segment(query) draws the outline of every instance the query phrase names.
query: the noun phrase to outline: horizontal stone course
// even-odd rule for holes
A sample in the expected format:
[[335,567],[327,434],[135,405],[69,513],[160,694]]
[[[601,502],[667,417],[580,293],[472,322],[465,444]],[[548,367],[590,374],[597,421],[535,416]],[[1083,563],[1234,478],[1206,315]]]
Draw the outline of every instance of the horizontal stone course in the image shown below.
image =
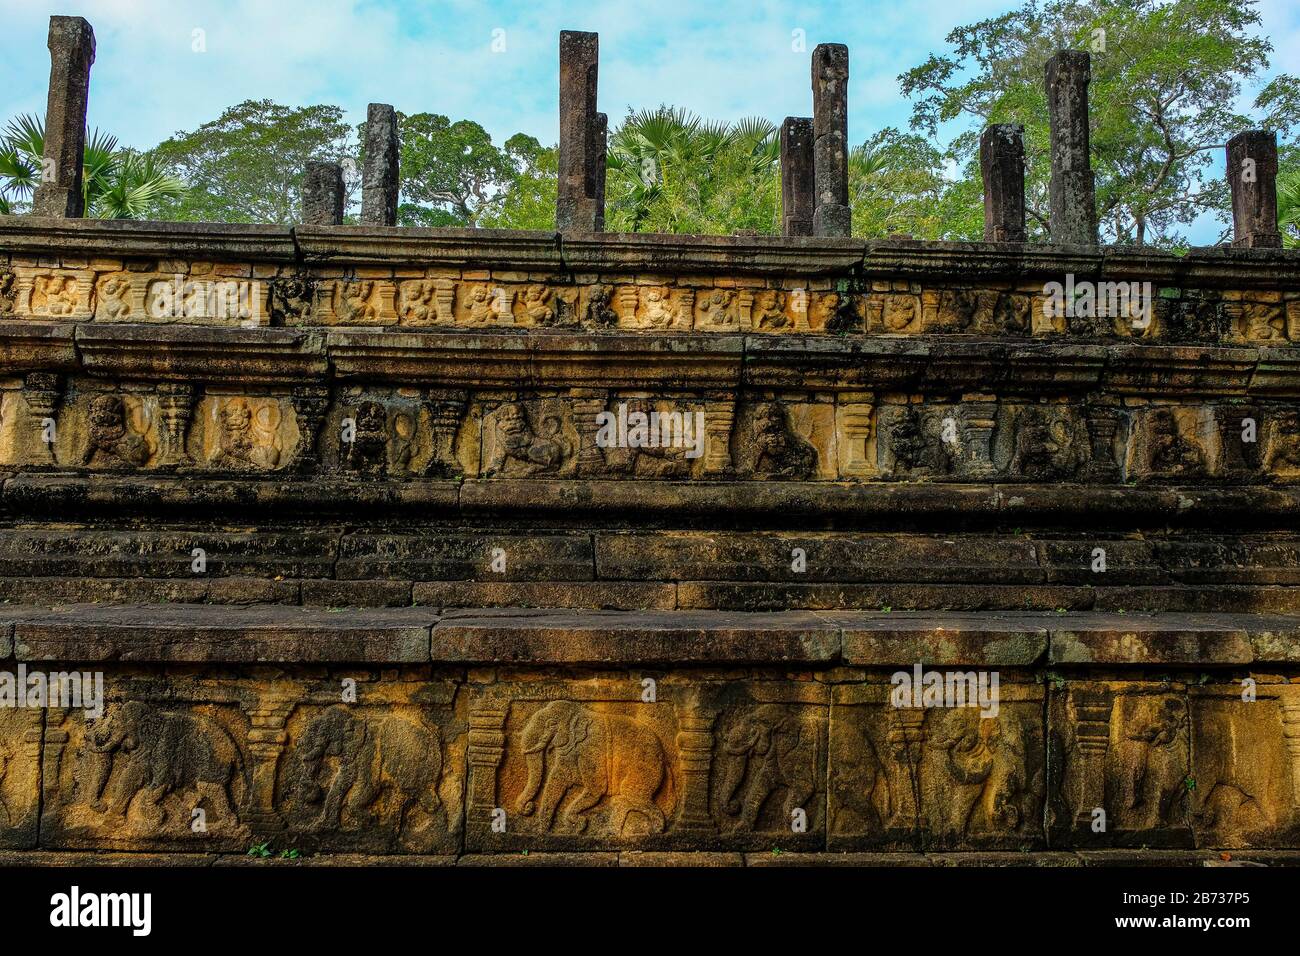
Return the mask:
[[655,664],[728,666],[734,664],[893,667],[919,663],[930,666],[1030,667],[1040,663],[1061,664],[1226,666],[1295,660],[1300,642],[1300,617],[1240,614],[987,613],[822,611],[741,612],[689,610],[580,610],[545,608],[438,609],[422,607],[317,608],[265,605],[128,605],[0,606],[0,634],[11,634],[14,656],[26,661],[219,662],[381,663],[627,665]]

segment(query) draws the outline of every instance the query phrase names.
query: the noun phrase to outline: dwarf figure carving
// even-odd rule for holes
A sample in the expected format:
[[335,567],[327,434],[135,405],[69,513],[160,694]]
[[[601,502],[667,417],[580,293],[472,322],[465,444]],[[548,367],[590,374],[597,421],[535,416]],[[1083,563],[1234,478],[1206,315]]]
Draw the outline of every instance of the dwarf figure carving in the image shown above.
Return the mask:
[[131,289],[129,280],[120,276],[113,276],[106,279],[103,283],[100,290],[104,301],[104,312],[107,318],[115,320],[127,319],[131,312],[129,297]]
[[888,447],[894,459],[895,469],[898,473],[945,474],[950,470],[951,459],[938,439],[926,434],[925,424],[919,411],[913,406],[907,406],[903,412],[891,421],[885,430],[889,440]]
[[253,413],[246,398],[238,397],[227,402],[218,415],[220,431],[218,450],[212,462],[216,468],[241,470],[256,469],[270,470],[279,463],[279,451],[275,447],[258,443],[253,425]]
[[377,314],[376,309],[369,301],[374,288],[373,281],[346,282],[340,289],[339,317],[346,323],[353,322],[369,323],[375,321]]
[[668,294],[663,289],[653,288],[646,291],[645,312],[645,324],[650,327],[659,328],[664,328],[673,324],[675,316],[669,302]]
[[732,293],[726,290],[714,289],[705,295],[699,306],[699,320],[698,324],[700,328],[712,328],[725,327],[730,324],[730,319],[727,313],[732,300]]
[[751,312],[754,327],[761,330],[774,331],[787,328],[792,324],[785,311],[785,296],[780,290],[765,289],[756,293]]
[[1015,447],[1011,464],[1012,473],[1031,480],[1050,480],[1074,475],[1078,465],[1076,450],[1067,422],[1040,408],[1030,408],[1025,410],[1017,424]]
[[37,278],[34,284],[35,298],[44,300],[44,313],[51,316],[71,315],[77,307],[77,294],[75,281],[71,277],[55,275]]
[[386,410],[376,401],[363,401],[358,407],[355,418],[355,430],[346,455],[346,466],[348,470],[371,475],[382,475],[386,473],[388,435]]
[[563,436],[560,420],[554,415],[545,416],[542,421],[542,435],[535,433],[522,406],[516,403],[509,403],[501,407],[497,414],[496,444],[486,474],[492,476],[522,477],[540,473],[556,473],[572,454],[572,446]]
[[119,396],[106,394],[95,397],[90,404],[88,415],[90,441],[83,455],[81,465],[95,467],[138,467],[144,465],[150,456],[150,447],[145,437],[132,429],[124,402]]
[[611,305],[613,288],[602,284],[592,285],[588,291],[587,306],[587,320],[593,325],[599,327],[611,327],[617,325],[618,317]]
[[528,286],[524,293],[523,306],[526,313],[533,324],[540,326],[547,326],[553,323],[555,316],[555,310],[552,306],[552,292],[546,286],[538,285]]
[[1151,471],[1158,474],[1179,474],[1201,471],[1203,464],[1201,452],[1197,445],[1182,436],[1177,419],[1172,410],[1162,408],[1153,412],[1149,420],[1149,460]]
[[436,318],[436,309],[434,302],[437,289],[434,281],[423,280],[404,283],[401,290],[402,318],[412,321],[423,323]]
[[776,402],[768,402],[759,406],[755,414],[753,432],[755,449],[754,474],[767,477],[803,480],[813,476],[817,467],[817,452],[814,446],[793,432],[789,424],[784,406]]

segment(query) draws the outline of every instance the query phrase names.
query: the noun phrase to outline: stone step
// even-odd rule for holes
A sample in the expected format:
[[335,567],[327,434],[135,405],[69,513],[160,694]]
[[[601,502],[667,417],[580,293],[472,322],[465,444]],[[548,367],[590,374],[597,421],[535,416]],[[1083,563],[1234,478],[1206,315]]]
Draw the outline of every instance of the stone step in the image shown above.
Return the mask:
[[165,663],[386,663],[578,665],[796,665],[808,668],[934,666],[1031,667],[1045,665],[1226,667],[1300,662],[1300,616],[1221,613],[866,612],[584,611],[556,609],[308,608],[282,605],[86,604],[48,607],[11,605],[0,609],[0,656],[26,661]]

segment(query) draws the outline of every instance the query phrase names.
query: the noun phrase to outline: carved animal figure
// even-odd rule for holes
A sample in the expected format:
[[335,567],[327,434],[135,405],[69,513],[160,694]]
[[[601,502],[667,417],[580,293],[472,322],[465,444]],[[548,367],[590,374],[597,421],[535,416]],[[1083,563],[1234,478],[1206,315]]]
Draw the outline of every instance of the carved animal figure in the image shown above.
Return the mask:
[[904,473],[945,474],[950,470],[950,459],[940,440],[927,435],[921,414],[912,406],[907,406],[904,411],[890,422],[885,430],[889,438],[888,447],[894,459],[896,469]]
[[145,437],[132,429],[126,413],[126,407],[122,399],[115,395],[98,395],[91,401],[88,413],[90,442],[83,454],[81,465],[100,466],[143,466],[150,456],[150,447]]
[[779,791],[785,792],[780,827],[787,828],[794,808],[801,808],[811,814],[820,745],[818,729],[781,704],[763,704],[739,715],[730,725],[722,741],[723,754],[720,758],[722,810],[733,819],[736,829],[755,830],[764,807]]
[[664,831],[666,818],[654,800],[672,772],[662,744],[653,730],[624,715],[598,713],[578,703],[560,700],[546,704],[527,719],[519,739],[527,766],[527,781],[518,801],[518,811],[525,816],[536,814],[542,830],[552,830],[560,805],[573,793],[559,816],[566,831],[582,834],[589,823],[587,813],[607,798],[611,808],[609,827],[613,833],[621,833],[631,812],[643,815],[655,833]]
[[1278,413],[1272,425],[1265,469],[1269,473],[1289,472],[1300,469],[1300,414],[1292,409]]
[[137,795],[144,795],[139,807],[151,826],[161,826],[167,819],[161,802],[168,794],[192,790],[207,799],[223,820],[238,821],[232,801],[231,783],[238,778],[247,793],[248,784],[243,757],[229,733],[218,722],[197,713],[165,711],[140,701],[131,701],[113,708],[86,728],[76,789],[92,809],[124,819]]
[[1112,749],[1115,768],[1109,777],[1116,785],[1114,818],[1120,828],[1134,830],[1153,829],[1170,823],[1183,795],[1187,756],[1183,739],[1186,733],[1187,715],[1184,702],[1178,697],[1129,696],[1119,702],[1121,736]]
[[785,410],[779,403],[770,402],[758,406],[754,421],[754,437],[755,449],[754,474],[763,476],[801,480],[811,477],[817,468],[817,451],[811,444],[793,432],[789,424]]
[[496,444],[486,471],[487,475],[525,476],[540,473],[555,473],[572,455],[572,446],[563,436],[560,421],[554,416],[546,416],[541,424],[545,433],[542,437],[535,434],[521,405],[509,402],[498,410]]
[[[305,802],[322,805],[314,825],[320,829],[338,828],[344,823],[344,809],[354,819],[363,814],[373,816],[375,803],[387,794],[396,800],[395,831],[402,832],[408,812],[417,805],[431,817],[442,805],[437,790],[443,772],[442,739],[437,730],[421,723],[396,716],[365,718],[355,716],[347,706],[337,705],[320,712],[309,723],[294,749],[307,779]],[[337,761],[331,774],[325,763],[327,757]]]
[[946,825],[950,832],[965,835],[1016,830],[1026,818],[1021,806],[1027,789],[1024,775],[1026,748],[1020,726],[1011,718],[988,718],[971,708],[958,708],[944,712],[935,712],[937,726],[930,744],[941,753],[944,770],[954,785],[944,789]]

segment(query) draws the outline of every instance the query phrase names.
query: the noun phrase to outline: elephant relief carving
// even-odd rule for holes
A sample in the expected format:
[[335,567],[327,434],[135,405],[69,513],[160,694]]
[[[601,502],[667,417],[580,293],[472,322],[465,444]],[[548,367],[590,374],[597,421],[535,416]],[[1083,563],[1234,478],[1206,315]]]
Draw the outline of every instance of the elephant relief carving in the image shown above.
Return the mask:
[[1118,828],[1128,830],[1147,830],[1176,824],[1175,816],[1184,793],[1188,753],[1186,739],[1188,720],[1186,704],[1180,697],[1129,696],[1120,701],[1120,737],[1113,747],[1113,765],[1108,777],[1114,787],[1114,815]]
[[1021,725],[1012,718],[983,717],[977,709],[956,708],[934,713],[940,726],[931,735],[930,747],[937,752],[946,780],[939,793],[944,810],[944,827],[947,833],[969,835],[1014,832],[1029,820],[1024,803],[1031,789],[1026,778],[1028,766],[1028,750]]
[[354,715],[347,706],[336,705],[323,710],[310,721],[294,749],[303,771],[303,799],[308,806],[320,806],[313,829],[363,828],[373,822],[377,814],[376,806],[383,800],[390,800],[394,810],[393,830],[401,834],[411,809],[417,806],[432,819],[442,804],[437,792],[443,769],[443,746],[440,731],[418,721],[396,716],[365,718]]
[[778,793],[784,794],[778,827],[788,830],[794,810],[801,809],[812,815],[821,745],[818,727],[783,704],[763,704],[741,713],[733,719],[722,736],[719,760],[720,780],[720,809],[734,828],[752,831],[759,828],[764,809]]
[[214,719],[197,713],[165,711],[140,701],[131,701],[110,709],[101,719],[87,723],[74,782],[74,794],[92,810],[124,821],[134,804],[149,828],[158,829],[165,825],[188,826],[189,817],[171,820],[163,802],[167,796],[192,791],[218,816],[214,824],[238,824],[233,786],[237,781],[244,795],[250,787],[243,755],[228,731]]
[[523,816],[535,816],[542,831],[554,831],[558,811],[562,832],[584,834],[590,822],[589,813],[606,799],[610,808],[609,831],[621,836],[631,813],[642,816],[653,834],[664,832],[667,820],[655,800],[665,784],[670,784],[674,795],[679,792],[668,756],[656,732],[628,716],[597,712],[583,705],[563,700],[550,702],[532,714],[523,727],[518,741],[527,767],[527,780],[516,807]]

